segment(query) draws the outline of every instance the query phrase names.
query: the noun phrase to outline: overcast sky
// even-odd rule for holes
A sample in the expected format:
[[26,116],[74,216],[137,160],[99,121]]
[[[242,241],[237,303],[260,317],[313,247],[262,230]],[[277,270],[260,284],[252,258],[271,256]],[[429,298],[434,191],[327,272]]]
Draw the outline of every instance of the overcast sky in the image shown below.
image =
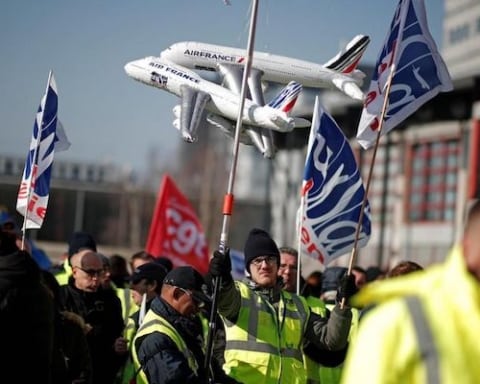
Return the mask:
[[[146,153],[154,148],[168,158],[180,140],[178,132],[172,125],[172,109],[177,103],[177,97],[141,84],[127,77],[123,68],[126,62],[149,55],[156,55],[174,42],[191,40],[245,48],[247,44],[250,0],[230,0],[232,6],[225,6],[223,0],[40,0],[11,0],[2,2],[0,9],[0,98],[0,154],[25,155],[29,144],[35,114],[45,89],[49,70],[53,70],[59,93],[59,116],[73,145],[68,151],[57,155],[63,159],[93,162],[111,162],[138,170],[145,169]],[[357,34],[368,34],[372,40],[364,56],[363,63],[374,63],[398,0],[260,0],[255,49],[321,63],[335,55],[339,48]],[[443,0],[426,0],[427,14],[431,33],[440,47],[442,42]]]

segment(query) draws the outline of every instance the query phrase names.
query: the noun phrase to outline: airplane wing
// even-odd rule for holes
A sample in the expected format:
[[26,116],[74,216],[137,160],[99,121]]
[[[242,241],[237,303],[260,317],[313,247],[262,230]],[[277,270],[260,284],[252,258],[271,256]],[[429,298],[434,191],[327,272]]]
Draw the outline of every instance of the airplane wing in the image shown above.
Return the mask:
[[210,95],[205,92],[195,90],[183,84],[180,89],[181,93],[181,101],[180,108],[176,107],[173,109],[178,119],[174,121],[174,125],[180,132],[184,140],[188,142],[193,142],[197,141],[197,131],[202,121],[205,121],[205,108],[206,104],[210,99]]

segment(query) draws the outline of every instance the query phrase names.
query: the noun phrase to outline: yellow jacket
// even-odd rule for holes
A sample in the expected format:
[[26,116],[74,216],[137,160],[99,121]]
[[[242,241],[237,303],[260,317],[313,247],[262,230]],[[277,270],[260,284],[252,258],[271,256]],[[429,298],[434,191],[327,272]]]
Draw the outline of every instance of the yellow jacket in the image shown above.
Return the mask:
[[460,249],[456,248],[443,264],[434,266],[424,271],[368,285],[353,299],[353,305],[380,304],[369,312],[362,318],[358,332],[349,350],[343,371],[342,384],[357,383],[440,383],[444,384],[469,383],[478,383],[480,376],[480,344],[478,340],[478,331],[480,327],[480,283],[471,276],[466,270]]

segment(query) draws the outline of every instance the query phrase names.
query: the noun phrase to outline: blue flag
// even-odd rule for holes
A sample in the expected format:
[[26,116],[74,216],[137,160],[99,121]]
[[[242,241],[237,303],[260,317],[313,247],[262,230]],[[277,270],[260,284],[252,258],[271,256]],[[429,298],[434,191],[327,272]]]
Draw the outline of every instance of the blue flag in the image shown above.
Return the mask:
[[57,119],[58,97],[56,84],[52,73],[50,71],[46,92],[42,99],[36,115],[33,130],[22,179],[18,195],[16,208],[19,213],[23,215],[26,222],[24,228],[41,228],[46,213],[49,195],[51,173],[55,148],[67,149],[69,144],[62,127],[57,134]]
[[[361,207],[365,194],[363,184],[356,161],[348,141],[334,120],[321,108],[317,97],[314,112],[303,179],[302,198],[303,205],[301,209],[302,217],[300,237],[302,252],[324,264],[328,264],[333,259],[350,252],[353,248],[357,224],[360,218]],[[365,206],[359,239],[357,244],[360,248],[368,242],[371,230],[370,217],[370,208],[367,200]]]
[[[376,139],[385,97],[389,96],[389,101],[386,111],[382,128],[382,134],[387,133],[440,92],[450,91],[453,87],[447,68],[428,29],[426,14],[423,0],[400,0],[397,7],[387,36],[378,57],[358,127],[357,138],[360,145],[366,149],[373,145]],[[394,71],[389,95],[386,95],[386,85],[393,65]]]

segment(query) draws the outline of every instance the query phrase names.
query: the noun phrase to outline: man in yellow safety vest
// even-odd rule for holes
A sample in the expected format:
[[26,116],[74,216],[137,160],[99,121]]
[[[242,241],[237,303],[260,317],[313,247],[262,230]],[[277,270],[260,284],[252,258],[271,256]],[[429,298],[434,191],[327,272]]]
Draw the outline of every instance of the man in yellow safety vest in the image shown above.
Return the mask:
[[[351,310],[347,307],[336,306],[328,319],[312,312],[304,298],[282,289],[281,279],[276,276],[280,265],[280,255],[276,244],[266,231],[255,228],[249,234],[244,249],[246,269],[251,277],[242,282],[234,282],[231,273],[231,263],[228,250],[224,252],[216,251],[210,263],[210,272],[213,277],[221,279],[222,283],[218,295],[218,310],[224,322],[226,338],[224,371],[231,377],[241,383],[269,384],[278,383],[302,384],[307,382],[307,375],[303,361],[302,346],[306,340],[315,344],[323,353],[344,348],[347,342],[351,319]],[[350,276],[342,282],[339,297],[348,299],[354,288],[354,276]]]
[[478,200],[469,211],[461,244],[455,247],[444,263],[402,276],[367,285],[352,300],[360,305],[376,305],[363,316],[355,340],[348,351],[341,383],[392,383],[444,383],[478,383],[480,376],[480,345],[477,340],[480,327],[480,204]]

